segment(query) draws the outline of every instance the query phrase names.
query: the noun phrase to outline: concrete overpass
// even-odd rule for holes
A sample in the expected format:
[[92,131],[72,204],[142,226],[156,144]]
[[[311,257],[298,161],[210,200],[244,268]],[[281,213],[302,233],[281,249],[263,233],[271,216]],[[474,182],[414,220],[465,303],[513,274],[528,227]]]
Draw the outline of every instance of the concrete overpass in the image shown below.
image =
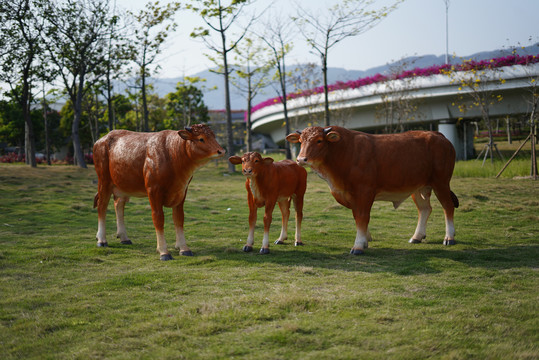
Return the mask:
[[[380,118],[380,108],[385,98],[395,99],[405,93],[406,98],[413,100],[417,107],[415,115],[404,122],[408,129],[421,126],[441,131],[454,144],[458,159],[469,159],[473,154],[473,141],[474,133],[471,122],[482,118],[479,107],[475,106],[464,112],[459,111],[457,99],[458,95],[465,95],[461,102],[471,106],[472,100],[467,94],[471,91],[460,85],[459,78],[467,75],[464,71],[452,78],[446,75],[434,75],[423,77],[417,77],[372,84],[353,89],[337,90],[329,94],[331,114],[331,123],[362,131],[377,131],[387,126],[386,121]],[[528,101],[531,97],[530,89],[533,84],[530,79],[539,78],[539,63],[525,66],[519,65],[502,67],[485,73],[486,82],[480,87],[502,97],[502,101],[495,101],[489,108],[490,118],[529,114],[530,106]],[[291,131],[315,125],[323,126],[323,93],[287,100]],[[285,136],[283,105],[279,103],[256,110],[252,115],[252,131],[269,135],[278,144],[283,144]]]

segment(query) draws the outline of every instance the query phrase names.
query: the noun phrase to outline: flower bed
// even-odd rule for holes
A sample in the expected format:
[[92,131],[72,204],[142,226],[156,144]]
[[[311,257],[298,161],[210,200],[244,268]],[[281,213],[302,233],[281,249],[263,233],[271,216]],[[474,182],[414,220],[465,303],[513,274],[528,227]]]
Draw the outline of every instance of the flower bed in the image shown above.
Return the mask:
[[[466,60],[459,64],[448,64],[436,65],[425,68],[416,68],[405,71],[393,77],[394,80],[400,79],[418,77],[426,77],[434,75],[445,74],[454,71],[462,71],[492,69],[507,66],[535,64],[539,62],[539,56],[533,55],[522,56],[518,55],[510,55],[503,57],[480,61],[470,60]],[[328,92],[345,89],[354,89],[371,84],[378,83],[388,80],[387,76],[380,74],[371,76],[345,82],[339,81],[328,86]],[[316,88],[310,89],[295,93],[287,94],[287,100],[323,93],[325,88],[321,86]],[[265,107],[280,103],[282,103],[282,97],[277,97],[269,99],[254,106],[250,112],[253,113]]]

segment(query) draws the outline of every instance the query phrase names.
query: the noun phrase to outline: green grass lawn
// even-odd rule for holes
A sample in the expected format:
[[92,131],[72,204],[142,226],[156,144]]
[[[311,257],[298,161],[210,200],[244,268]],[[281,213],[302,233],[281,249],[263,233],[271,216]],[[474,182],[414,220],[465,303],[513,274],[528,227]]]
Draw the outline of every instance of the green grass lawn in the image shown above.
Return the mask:
[[[444,225],[442,209],[434,196],[426,243],[413,245],[407,242],[416,227],[417,212],[410,198],[396,211],[389,202],[376,202],[373,207],[370,229],[374,238],[364,256],[348,255],[356,234],[351,211],[338,205],[321,179],[309,172],[303,227],[304,247],[293,247],[294,220],[291,215],[288,245],[270,245],[270,255],[241,252],[248,232],[248,212],[242,175],[224,175],[225,162],[207,164],[192,180],[185,207],[186,239],[195,257],[180,257],[174,249],[174,233],[170,208],[166,212],[166,237],[175,261],[159,261],[148,199],[132,199],[126,207],[126,224],[133,246],[120,245],[115,236],[115,218],[111,201],[107,221],[109,248],[96,248],[97,212],[92,208],[97,179],[93,168],[86,170],[65,166],[29,168],[23,165],[0,165],[0,358],[5,359],[135,359],[427,359],[538,359],[539,355],[539,185],[538,181],[485,177],[464,177],[458,164],[451,186],[462,204],[455,214],[457,246],[443,247]],[[280,232],[280,214],[276,208],[270,235],[275,240]],[[261,247],[263,213],[260,209],[254,249]]]

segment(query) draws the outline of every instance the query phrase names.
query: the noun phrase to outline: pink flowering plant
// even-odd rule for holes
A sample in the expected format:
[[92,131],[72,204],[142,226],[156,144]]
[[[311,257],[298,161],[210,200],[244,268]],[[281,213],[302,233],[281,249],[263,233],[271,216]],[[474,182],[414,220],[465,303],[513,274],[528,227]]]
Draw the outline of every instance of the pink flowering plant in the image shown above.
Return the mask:
[[[421,77],[425,77],[442,74],[446,75],[451,72],[458,71],[481,70],[497,68],[508,66],[533,64],[539,62],[539,56],[535,55],[529,55],[523,56],[515,54],[503,57],[480,61],[470,60],[463,61],[461,64],[448,64],[436,65],[424,68],[416,68],[404,71],[393,78],[395,80],[408,78]],[[333,84],[329,85],[329,92],[333,91],[347,89],[354,89],[388,80],[387,76],[379,74],[345,82],[339,81]],[[324,93],[324,88],[322,86],[293,93],[287,95],[287,100]],[[282,97],[275,97],[262,102],[254,106],[250,112],[253,113],[265,107],[280,103],[282,103]]]

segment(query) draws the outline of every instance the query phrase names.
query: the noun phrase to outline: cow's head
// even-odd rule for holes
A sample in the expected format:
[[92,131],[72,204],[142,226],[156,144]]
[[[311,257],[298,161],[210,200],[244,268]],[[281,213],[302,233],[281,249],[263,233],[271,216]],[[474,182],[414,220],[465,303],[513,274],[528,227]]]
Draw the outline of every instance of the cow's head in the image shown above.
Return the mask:
[[210,160],[224,156],[226,152],[218,143],[212,130],[206,124],[196,124],[178,131],[179,136],[183,139],[187,141],[187,148],[186,146],[187,155],[193,160],[199,162],[206,162]]
[[275,162],[272,158],[268,157],[264,158],[257,152],[248,152],[241,157],[237,156],[233,156],[229,158],[230,163],[235,165],[242,164],[242,172],[245,176],[250,178],[254,177],[262,171],[264,167]]
[[323,128],[321,127],[309,127],[300,132],[289,134],[285,139],[291,143],[300,143],[301,145],[300,153],[297,157],[297,163],[302,166],[312,166],[317,167],[318,164],[323,161],[328,151],[328,144],[340,141],[341,137],[339,133],[335,131],[332,131],[332,127]]

